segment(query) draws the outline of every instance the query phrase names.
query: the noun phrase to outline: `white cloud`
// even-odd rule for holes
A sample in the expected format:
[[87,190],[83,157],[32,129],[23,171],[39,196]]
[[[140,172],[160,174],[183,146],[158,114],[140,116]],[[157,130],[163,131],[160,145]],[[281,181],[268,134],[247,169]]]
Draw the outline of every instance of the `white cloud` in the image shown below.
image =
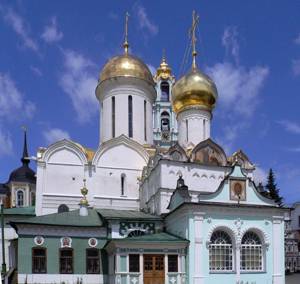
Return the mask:
[[40,77],[44,76],[43,75],[42,71],[37,67],[32,65],[31,64],[30,69],[36,76]]
[[108,18],[112,20],[118,20],[119,18],[118,14],[112,11],[111,10],[108,14]]
[[228,62],[221,62],[223,63],[218,63],[211,67],[207,67],[207,71],[214,80],[217,86],[219,94],[219,101],[220,107],[230,112],[230,116],[234,113],[248,117],[252,115],[256,109],[259,100],[259,95],[269,73],[268,67],[256,66],[247,69],[242,66],[236,66]]
[[31,118],[35,110],[35,106],[32,102],[25,100],[24,96],[18,89],[15,82],[11,78],[8,74],[0,73],[0,118],[10,120],[18,118]]
[[266,183],[268,174],[267,171],[266,171],[260,167],[256,167],[255,171],[254,172],[254,180],[257,186],[260,182],[264,184]]
[[0,128],[0,156],[9,155],[11,155],[13,152],[13,145],[10,133],[9,132],[5,132],[4,130]]
[[222,43],[226,50],[226,52],[231,54],[234,58],[236,63],[238,64],[239,60],[239,51],[238,34],[237,27],[235,26],[230,26],[225,28],[222,39]]
[[142,5],[138,4],[135,8],[135,10],[139,23],[139,28],[143,30],[147,30],[151,36],[153,36],[157,34],[159,29],[158,30],[158,26],[153,23],[149,18],[148,13],[147,15],[146,10]]
[[72,101],[73,106],[77,114],[78,121],[81,123],[89,122],[93,116],[94,116],[98,109],[98,103],[95,96],[95,89],[97,85],[97,78],[95,78],[96,71],[97,69],[95,64],[85,57],[79,53],[72,50],[64,50],[64,68],[63,73],[60,79],[60,84],[65,93],[69,96]]
[[63,37],[63,33],[60,31],[58,29],[56,18],[57,17],[52,17],[49,25],[46,26],[42,35],[41,36],[44,41],[48,43],[52,43],[60,41]]
[[239,48],[237,27],[226,27],[221,39],[227,55],[231,55],[227,59],[206,68],[206,73],[208,73],[216,83],[219,95],[218,102],[218,107],[215,114],[223,119],[222,120],[227,122],[222,129],[221,135],[216,139],[224,148],[229,155],[233,150],[234,144],[239,134],[250,126],[251,119],[258,106],[261,99],[261,91],[265,83],[269,73],[269,68],[265,66],[257,66],[247,67],[240,64],[239,55],[240,46]]
[[295,37],[294,43],[298,45],[300,45],[300,32],[296,38]]
[[289,120],[282,120],[277,122],[287,131],[291,133],[298,134],[300,134],[300,124]]
[[287,148],[288,151],[293,152],[300,153],[300,145],[299,147],[295,147]]
[[13,9],[10,8],[6,9],[2,7],[2,9],[0,9],[0,11],[2,11],[4,19],[7,23],[7,24],[11,26],[15,32],[19,35],[23,42],[24,46],[34,51],[38,51],[39,48],[38,45],[33,38],[31,38],[29,30],[28,25],[20,15],[16,13]]
[[299,76],[300,74],[300,59],[294,59],[292,62],[292,69],[293,73],[295,76]]
[[53,143],[61,140],[66,139],[70,140],[70,136],[68,132],[64,130],[58,128],[54,128],[43,132],[43,135],[45,139],[48,144],[52,144]]

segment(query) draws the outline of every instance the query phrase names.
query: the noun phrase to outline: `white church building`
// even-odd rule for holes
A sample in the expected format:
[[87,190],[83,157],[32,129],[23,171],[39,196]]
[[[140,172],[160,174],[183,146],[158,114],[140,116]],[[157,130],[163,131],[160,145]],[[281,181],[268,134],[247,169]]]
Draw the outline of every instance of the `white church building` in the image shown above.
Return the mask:
[[10,222],[18,235],[18,283],[58,283],[173,284],[237,283],[242,284],[285,284],[284,265],[284,209],[280,207],[255,185],[253,178],[255,166],[241,150],[227,156],[221,146],[211,139],[212,113],[219,97],[215,83],[196,66],[195,28],[197,21],[193,16],[193,62],[189,72],[176,80],[164,56],[154,77],[143,61],[130,53],[126,34],[123,54],[111,58],[102,68],[96,88],[101,126],[98,149],[89,149],[76,142],[68,140],[59,141],[46,148],[39,148],[37,155],[37,169],[35,217]]

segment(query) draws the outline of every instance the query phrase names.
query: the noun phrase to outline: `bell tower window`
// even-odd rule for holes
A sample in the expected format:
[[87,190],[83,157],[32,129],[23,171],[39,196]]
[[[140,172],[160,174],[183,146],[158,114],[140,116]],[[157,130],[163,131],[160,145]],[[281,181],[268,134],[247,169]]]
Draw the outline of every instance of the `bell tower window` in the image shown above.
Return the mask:
[[161,82],[160,89],[161,87],[161,101],[165,102],[169,102],[169,97],[170,87],[168,82]]
[[162,111],[161,118],[161,131],[169,131],[170,129],[170,116],[168,112],[164,111],[163,113]]
[[129,96],[128,99],[128,135],[131,139],[133,136],[133,121],[132,104],[132,96]]

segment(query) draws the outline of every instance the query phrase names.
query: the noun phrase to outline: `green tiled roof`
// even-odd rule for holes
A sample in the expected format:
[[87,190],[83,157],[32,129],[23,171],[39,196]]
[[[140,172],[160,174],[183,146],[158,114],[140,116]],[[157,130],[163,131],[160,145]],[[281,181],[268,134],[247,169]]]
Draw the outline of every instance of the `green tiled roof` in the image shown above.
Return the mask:
[[79,209],[71,211],[67,212],[50,214],[16,221],[11,223],[16,224],[26,224],[49,225],[61,226],[84,227],[97,227],[102,226],[102,221],[98,214],[96,210],[92,209],[88,209],[88,216],[79,216]]
[[118,241],[125,242],[144,242],[161,243],[180,242],[186,243],[188,240],[181,238],[165,232],[161,232],[163,233],[149,234],[148,234],[141,236],[131,237],[120,239],[114,239],[111,241],[115,241],[120,242]]
[[4,215],[30,215],[35,216],[35,207],[33,206],[29,206],[31,207],[20,207],[4,209]]
[[109,220],[116,219],[122,219],[141,220],[160,220],[162,219],[158,216],[150,214],[145,213],[140,211],[128,210],[124,210],[104,209],[97,209],[98,213],[104,218]]

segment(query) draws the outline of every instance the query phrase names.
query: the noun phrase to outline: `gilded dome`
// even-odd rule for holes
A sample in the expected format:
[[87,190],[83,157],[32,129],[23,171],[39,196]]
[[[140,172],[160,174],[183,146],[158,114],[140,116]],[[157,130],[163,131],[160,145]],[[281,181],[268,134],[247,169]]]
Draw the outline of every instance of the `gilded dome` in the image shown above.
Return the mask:
[[177,113],[190,108],[199,108],[211,111],[214,107],[218,96],[217,89],[215,84],[210,77],[203,73],[197,68],[193,67],[191,71],[187,74],[180,78],[175,84],[172,90],[172,102],[174,111]]
[[112,78],[121,77],[128,77],[137,78],[145,81],[152,85],[154,85],[153,77],[149,69],[145,63],[144,63],[138,58],[127,53],[114,57],[107,62],[102,70],[100,74],[99,83],[100,85],[104,81]]
[[155,77],[156,80],[160,78],[164,79],[165,80],[171,78],[173,78],[172,71],[172,70],[169,66],[166,60],[165,56],[163,56],[160,66],[157,69]]

